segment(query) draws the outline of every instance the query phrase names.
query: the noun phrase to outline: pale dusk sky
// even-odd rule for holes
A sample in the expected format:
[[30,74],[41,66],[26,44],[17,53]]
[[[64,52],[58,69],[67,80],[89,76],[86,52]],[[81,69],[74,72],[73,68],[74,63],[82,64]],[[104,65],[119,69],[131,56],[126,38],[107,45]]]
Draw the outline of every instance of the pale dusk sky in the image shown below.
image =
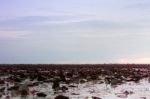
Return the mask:
[[120,63],[150,63],[150,0],[1,0],[0,3],[0,64],[18,64],[23,63],[27,64],[31,63],[36,64],[43,63],[47,64],[60,63]]

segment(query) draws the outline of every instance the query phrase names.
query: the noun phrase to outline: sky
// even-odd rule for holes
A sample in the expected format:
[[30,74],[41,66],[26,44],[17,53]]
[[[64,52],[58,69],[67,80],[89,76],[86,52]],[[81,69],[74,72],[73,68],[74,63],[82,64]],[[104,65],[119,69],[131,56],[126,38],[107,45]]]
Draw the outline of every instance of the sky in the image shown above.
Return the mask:
[[148,0],[0,0],[0,64],[62,64],[92,64],[115,63],[150,63],[150,1]]

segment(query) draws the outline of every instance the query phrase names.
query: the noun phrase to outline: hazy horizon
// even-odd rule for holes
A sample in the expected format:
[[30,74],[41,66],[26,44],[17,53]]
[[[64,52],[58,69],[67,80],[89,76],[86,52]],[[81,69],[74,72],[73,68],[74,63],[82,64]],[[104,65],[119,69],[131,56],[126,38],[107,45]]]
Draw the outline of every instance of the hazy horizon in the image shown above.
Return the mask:
[[150,23],[150,1],[146,0],[43,0],[45,1],[37,0],[2,0],[0,3],[0,64],[92,64],[115,63],[131,63],[140,64],[150,64]]

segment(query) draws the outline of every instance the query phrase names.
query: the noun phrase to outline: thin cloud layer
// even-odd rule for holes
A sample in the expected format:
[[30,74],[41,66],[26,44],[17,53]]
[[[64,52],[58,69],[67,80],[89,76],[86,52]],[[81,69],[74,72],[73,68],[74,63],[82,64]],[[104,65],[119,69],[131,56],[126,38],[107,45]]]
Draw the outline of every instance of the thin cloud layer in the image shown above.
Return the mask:
[[137,63],[139,62],[144,63],[148,63],[150,55],[149,54],[150,47],[149,46],[150,40],[149,36],[150,28],[150,12],[149,14],[150,7],[148,6],[150,2],[146,0],[93,0],[95,1],[87,0],[77,0],[73,1],[63,0],[56,0],[52,1],[48,0],[40,1],[42,0],[16,0],[10,1],[4,0],[6,1],[0,1],[0,43],[1,47],[0,52],[0,63],[128,63]]

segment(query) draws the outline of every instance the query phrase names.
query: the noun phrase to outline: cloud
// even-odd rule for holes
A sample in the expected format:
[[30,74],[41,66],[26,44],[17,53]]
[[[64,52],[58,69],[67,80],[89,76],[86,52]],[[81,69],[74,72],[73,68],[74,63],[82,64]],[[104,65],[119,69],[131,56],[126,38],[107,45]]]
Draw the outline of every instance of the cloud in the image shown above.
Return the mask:
[[23,38],[26,34],[27,36],[27,32],[23,31],[0,31],[0,39],[10,38],[14,38],[12,39],[17,38]]
[[0,20],[0,30],[33,30],[34,32],[34,29],[37,29],[43,26],[43,25],[46,26],[55,25],[59,25],[67,23],[79,22],[86,19],[87,18],[84,18],[88,16],[80,15],[82,16],[70,15],[53,15],[49,16],[45,15],[46,16],[42,15],[40,16],[19,16],[6,19]]
[[141,1],[136,1],[127,5],[125,8],[130,8],[128,9],[134,8],[143,10],[141,9],[150,9],[150,2],[146,0],[144,1],[139,0]]

